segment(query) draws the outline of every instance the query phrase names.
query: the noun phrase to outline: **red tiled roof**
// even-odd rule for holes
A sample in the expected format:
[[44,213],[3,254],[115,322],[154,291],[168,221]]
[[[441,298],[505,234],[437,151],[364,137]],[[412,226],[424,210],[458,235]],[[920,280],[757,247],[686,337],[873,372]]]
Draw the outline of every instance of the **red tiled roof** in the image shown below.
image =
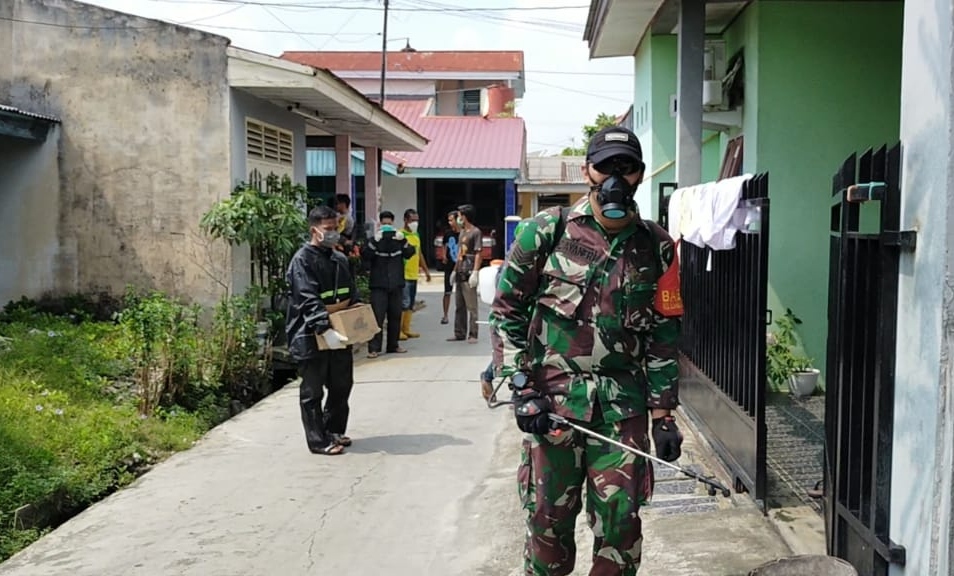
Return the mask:
[[428,139],[429,143],[423,152],[384,153],[388,161],[411,168],[452,169],[505,169],[520,170],[525,152],[525,126],[522,118],[494,118],[451,116],[423,116],[430,104],[430,100],[394,100],[385,102],[385,109]]
[[[387,53],[388,71],[397,72],[498,72],[519,73],[523,71],[524,56],[522,51],[418,51],[410,52],[399,51]],[[290,51],[282,53],[281,58],[315,67],[328,69],[333,72],[354,71],[379,71],[381,67],[381,53],[373,51],[361,52],[337,52]]]

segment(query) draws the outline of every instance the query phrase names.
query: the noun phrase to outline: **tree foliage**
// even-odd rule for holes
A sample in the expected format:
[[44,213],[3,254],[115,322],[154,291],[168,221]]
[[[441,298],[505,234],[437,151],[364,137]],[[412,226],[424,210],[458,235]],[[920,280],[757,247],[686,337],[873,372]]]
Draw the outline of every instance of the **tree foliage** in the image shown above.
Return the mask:
[[224,240],[233,246],[247,244],[252,251],[252,282],[268,290],[273,299],[284,291],[284,273],[289,261],[303,241],[307,239],[307,212],[314,202],[308,196],[306,188],[293,182],[286,175],[281,178],[272,173],[264,180],[264,186],[244,183],[236,187],[231,196],[216,203],[201,219],[200,228],[214,238]]
[[582,129],[583,139],[581,147],[566,147],[560,154],[564,156],[585,155],[590,139],[598,132],[604,128],[617,125],[617,118],[614,114],[600,113],[592,124],[584,125]]

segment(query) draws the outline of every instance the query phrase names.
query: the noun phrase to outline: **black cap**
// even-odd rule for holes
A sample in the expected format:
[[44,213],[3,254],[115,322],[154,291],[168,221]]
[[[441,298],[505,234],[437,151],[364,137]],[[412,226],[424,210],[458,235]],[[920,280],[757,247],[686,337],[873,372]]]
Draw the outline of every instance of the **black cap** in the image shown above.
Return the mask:
[[586,154],[586,160],[594,164],[598,164],[614,156],[624,156],[643,163],[641,146],[635,134],[626,128],[619,126],[611,126],[600,130],[590,139]]

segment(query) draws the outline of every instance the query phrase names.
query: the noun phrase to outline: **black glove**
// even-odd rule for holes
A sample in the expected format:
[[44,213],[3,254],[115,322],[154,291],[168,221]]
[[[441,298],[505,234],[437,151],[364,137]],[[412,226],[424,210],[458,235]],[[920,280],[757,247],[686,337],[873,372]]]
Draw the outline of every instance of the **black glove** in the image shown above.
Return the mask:
[[671,462],[677,460],[681,455],[681,445],[683,441],[683,435],[679,430],[672,416],[666,416],[661,418],[653,419],[652,430],[653,439],[656,449],[656,453],[657,457],[667,462]]
[[523,432],[542,435],[548,434],[554,427],[549,417],[550,409],[550,402],[549,398],[533,390],[528,390],[523,393],[517,393],[514,397],[514,412],[518,428]]

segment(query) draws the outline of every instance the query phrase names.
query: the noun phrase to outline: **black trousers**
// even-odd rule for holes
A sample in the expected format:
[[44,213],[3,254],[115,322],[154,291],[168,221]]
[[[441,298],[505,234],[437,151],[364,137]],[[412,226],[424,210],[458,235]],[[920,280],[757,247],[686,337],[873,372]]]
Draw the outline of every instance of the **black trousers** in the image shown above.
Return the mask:
[[[378,288],[372,288],[370,296],[372,308],[378,325],[384,328],[386,318],[387,322],[386,332],[387,336],[386,348],[387,352],[395,352],[399,345],[399,338],[401,326],[402,306],[402,288],[397,288],[390,291]],[[368,352],[381,352],[384,329],[374,336],[368,345]]]
[[[344,435],[346,431],[350,412],[349,401],[354,382],[353,369],[353,350],[349,347],[341,350],[333,350],[319,351],[315,357],[299,362],[298,371],[302,379],[300,387],[300,401],[301,415],[307,444],[310,450],[319,450],[329,445],[332,441],[332,434]],[[325,388],[328,396],[322,406]]]

